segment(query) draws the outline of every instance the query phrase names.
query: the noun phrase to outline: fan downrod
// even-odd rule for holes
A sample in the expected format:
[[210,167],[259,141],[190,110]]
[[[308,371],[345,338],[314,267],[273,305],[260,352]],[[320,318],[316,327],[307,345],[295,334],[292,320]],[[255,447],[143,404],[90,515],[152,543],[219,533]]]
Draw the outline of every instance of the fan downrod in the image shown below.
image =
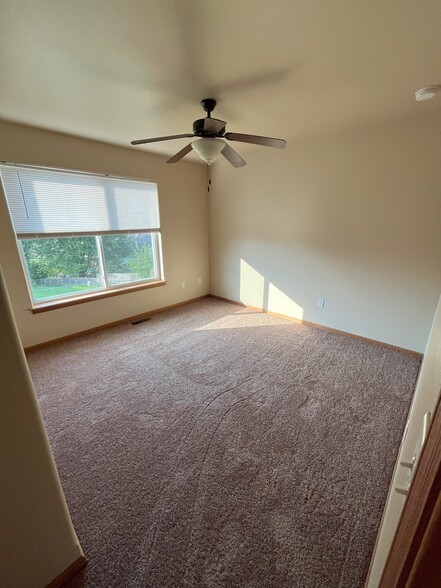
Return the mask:
[[217,103],[215,99],[211,98],[207,98],[202,100],[201,101],[201,105],[204,111],[207,112],[207,115],[210,119],[211,113],[214,109]]

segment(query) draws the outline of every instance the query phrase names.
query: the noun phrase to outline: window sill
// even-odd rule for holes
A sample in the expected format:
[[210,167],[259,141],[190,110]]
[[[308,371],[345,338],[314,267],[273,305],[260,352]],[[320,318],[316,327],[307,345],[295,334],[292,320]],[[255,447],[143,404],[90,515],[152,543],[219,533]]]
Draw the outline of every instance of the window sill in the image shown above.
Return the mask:
[[47,302],[31,307],[30,311],[34,314],[50,311],[88,302],[125,294],[166,285],[166,280],[159,280],[159,281],[144,283],[131,286],[121,287],[109,290],[97,292],[90,294],[73,297],[60,300]]

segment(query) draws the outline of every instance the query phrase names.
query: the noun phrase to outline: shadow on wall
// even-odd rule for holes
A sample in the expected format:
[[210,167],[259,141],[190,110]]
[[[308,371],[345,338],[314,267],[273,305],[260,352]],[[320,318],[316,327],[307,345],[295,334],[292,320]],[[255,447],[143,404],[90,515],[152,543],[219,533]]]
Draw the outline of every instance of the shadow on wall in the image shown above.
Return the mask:
[[272,283],[264,278],[261,274],[245,261],[241,258],[240,263],[240,301],[245,305],[288,316],[293,318],[300,319],[304,319],[304,309]]

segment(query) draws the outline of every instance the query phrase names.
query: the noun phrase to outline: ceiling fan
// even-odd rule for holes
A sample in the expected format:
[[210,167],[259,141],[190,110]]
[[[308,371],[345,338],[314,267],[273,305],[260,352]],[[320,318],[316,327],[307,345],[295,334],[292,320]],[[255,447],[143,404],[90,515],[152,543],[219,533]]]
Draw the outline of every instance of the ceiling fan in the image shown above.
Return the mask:
[[218,119],[212,118],[211,113],[214,109],[217,101],[211,98],[206,98],[200,102],[207,116],[193,122],[193,133],[189,134],[183,134],[130,141],[132,145],[136,145],[156,142],[189,137],[198,137],[182,149],[167,161],[167,163],[175,163],[179,161],[193,149],[209,165],[221,154],[235,167],[241,167],[247,164],[245,160],[233,149],[226,143],[225,139],[229,141],[235,141],[260,145],[282,149],[286,146],[286,141],[282,139],[230,132],[225,132],[226,122]]

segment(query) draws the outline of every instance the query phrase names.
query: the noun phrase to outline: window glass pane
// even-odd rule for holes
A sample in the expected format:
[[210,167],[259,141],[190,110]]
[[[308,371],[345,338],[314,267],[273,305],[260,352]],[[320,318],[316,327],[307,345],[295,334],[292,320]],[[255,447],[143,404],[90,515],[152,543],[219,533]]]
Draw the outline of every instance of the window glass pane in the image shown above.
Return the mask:
[[75,295],[103,288],[104,284],[101,272],[96,238],[88,236],[83,237],[57,238],[24,240],[20,241],[27,267],[34,299],[38,301],[49,298]]
[[108,282],[110,286],[150,279],[158,277],[156,254],[157,249],[156,244],[157,240],[155,234],[147,233],[142,233],[138,234],[120,235],[101,236]]

